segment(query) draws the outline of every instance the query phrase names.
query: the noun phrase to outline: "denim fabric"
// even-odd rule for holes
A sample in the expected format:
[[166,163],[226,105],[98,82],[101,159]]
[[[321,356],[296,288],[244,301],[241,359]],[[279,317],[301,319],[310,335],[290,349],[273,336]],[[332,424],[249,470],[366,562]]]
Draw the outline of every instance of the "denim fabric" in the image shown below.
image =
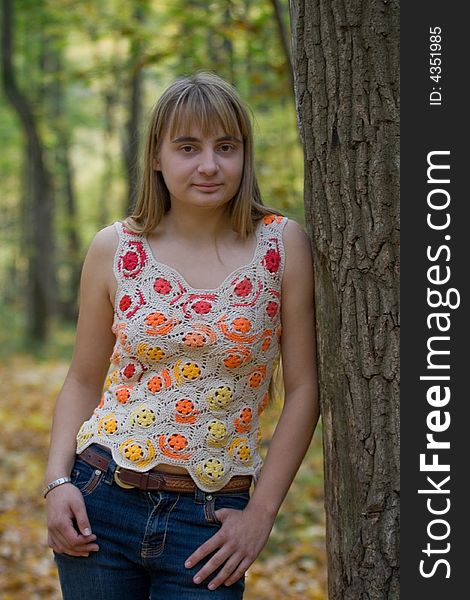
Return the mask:
[[[182,600],[238,600],[243,597],[244,579],[228,587],[223,585],[211,592],[206,587],[215,574],[200,584],[194,584],[192,578],[201,567],[204,561],[189,570],[184,567],[185,560],[205,541],[215,534],[220,526],[213,512],[221,508],[243,509],[249,501],[249,491],[226,494],[206,493],[197,489],[195,493],[181,494],[170,492],[147,492],[119,487],[114,480],[115,464],[112,460],[106,473],[100,472],[77,457],[72,473],[72,483],[82,491],[93,533],[97,536],[98,552],[91,552],[89,557],[74,557],[54,552],[64,600]],[[94,445],[94,449],[106,454],[106,450]]]

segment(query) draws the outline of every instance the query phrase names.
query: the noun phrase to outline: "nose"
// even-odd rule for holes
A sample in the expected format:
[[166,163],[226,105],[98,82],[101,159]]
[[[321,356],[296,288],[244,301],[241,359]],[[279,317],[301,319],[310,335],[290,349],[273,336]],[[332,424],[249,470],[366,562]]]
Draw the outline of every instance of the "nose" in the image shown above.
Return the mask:
[[207,149],[201,153],[200,157],[201,159],[198,168],[198,172],[202,174],[211,175],[215,174],[219,170],[219,166],[217,161],[217,157],[215,153],[212,149]]

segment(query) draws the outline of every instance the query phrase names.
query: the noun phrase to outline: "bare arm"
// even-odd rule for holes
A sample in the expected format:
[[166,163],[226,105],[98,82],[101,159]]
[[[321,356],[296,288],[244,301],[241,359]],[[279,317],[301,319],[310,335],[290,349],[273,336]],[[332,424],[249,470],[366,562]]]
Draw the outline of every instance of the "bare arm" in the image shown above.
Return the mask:
[[[112,268],[112,262],[117,241],[117,235],[111,226],[97,233],[90,247],[83,265],[80,293],[80,307],[74,353],[66,379],[57,399],[54,414],[48,462],[44,480],[45,484],[60,477],[69,475],[74,463],[76,447],[76,435],[83,421],[89,418],[99,402],[103,384],[109,365],[109,360],[115,339],[111,330],[113,317],[113,308],[112,301],[115,284]],[[74,553],[72,541],[77,548],[78,541],[73,537],[72,521],[74,517],[85,525],[80,530],[90,529],[79,490],[66,484],[54,489],[47,495],[49,535],[50,544],[56,551]]]
[[313,291],[313,275],[312,256],[308,236],[297,223],[290,221],[285,228],[284,238],[286,253],[286,262],[282,288],[282,310],[281,315],[283,331],[281,345],[285,398],[284,406],[274,433],[261,474],[247,508],[243,512],[226,509],[217,510],[217,516],[222,523],[221,529],[189,557],[186,566],[192,566],[212,552],[217,552],[195,576],[195,582],[202,581],[224,563],[222,569],[209,586],[212,590],[222,584],[230,585],[239,579],[256,558],[266,542],[277,514],[310,443],[319,415],[317,380]]

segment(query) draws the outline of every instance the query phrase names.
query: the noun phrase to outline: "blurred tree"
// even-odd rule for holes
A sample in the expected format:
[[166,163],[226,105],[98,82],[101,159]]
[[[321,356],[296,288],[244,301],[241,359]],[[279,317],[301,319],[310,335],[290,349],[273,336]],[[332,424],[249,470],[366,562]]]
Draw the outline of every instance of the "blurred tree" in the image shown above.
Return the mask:
[[54,33],[44,35],[45,42],[41,58],[45,76],[42,80],[44,118],[51,133],[50,151],[51,159],[50,163],[54,165],[54,179],[56,224],[61,226],[55,228],[57,241],[60,237],[62,250],[58,262],[59,271],[64,273],[58,285],[56,313],[65,318],[72,320],[76,318],[77,302],[80,277],[80,241],[74,173],[71,157],[71,137],[72,131],[66,115],[64,75],[65,67],[63,54],[65,43],[63,31],[56,28]]
[[142,32],[142,26],[145,22],[148,11],[148,1],[132,0],[132,15],[134,22],[134,26],[130,40],[129,64],[127,70],[129,77],[128,115],[126,125],[126,135],[123,142],[123,153],[127,176],[127,200],[124,213],[129,214],[136,199],[138,175],[137,169],[138,165],[137,157],[139,156],[140,132],[142,109],[143,83],[143,73],[142,68],[145,63],[146,44]]
[[[15,76],[13,39],[15,23],[13,11],[13,4],[11,0],[2,0],[3,9],[2,30],[2,72],[5,95],[12,107],[17,113],[25,135],[24,162],[25,171],[24,184],[24,201],[23,212],[25,221],[23,249],[28,261],[26,302],[27,300],[27,319],[26,337],[33,342],[44,342],[47,336],[49,319],[52,315],[55,302],[55,289],[53,214],[54,213],[53,192],[51,177],[45,162],[45,148],[39,132],[38,123],[31,103],[26,95],[19,87]],[[30,9],[39,8],[37,4]]]
[[297,106],[305,158],[305,209],[307,226],[313,242],[317,310],[319,370],[324,439],[329,595],[330,600],[399,599],[399,294],[399,0],[355,0],[345,3],[292,0],[291,5]]
[[290,50],[291,43],[290,42],[290,37],[288,27],[286,26],[284,14],[284,6],[281,0],[271,0],[280,40],[280,44],[284,53],[291,90],[293,91],[294,87],[294,78],[291,53]]

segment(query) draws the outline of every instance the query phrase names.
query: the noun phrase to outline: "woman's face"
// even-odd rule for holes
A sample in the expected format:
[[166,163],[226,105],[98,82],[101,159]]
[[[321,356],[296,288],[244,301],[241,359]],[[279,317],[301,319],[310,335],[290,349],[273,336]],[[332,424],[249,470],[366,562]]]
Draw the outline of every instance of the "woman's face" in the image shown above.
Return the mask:
[[172,206],[176,203],[190,207],[213,208],[225,205],[235,196],[239,188],[243,172],[244,158],[244,147],[241,135],[232,136],[227,134],[220,128],[216,130],[215,134],[208,136],[203,135],[198,127],[193,127],[190,131],[178,134],[173,138],[168,131],[161,144],[160,150],[154,164],[155,170],[161,171],[163,177],[170,194]]

